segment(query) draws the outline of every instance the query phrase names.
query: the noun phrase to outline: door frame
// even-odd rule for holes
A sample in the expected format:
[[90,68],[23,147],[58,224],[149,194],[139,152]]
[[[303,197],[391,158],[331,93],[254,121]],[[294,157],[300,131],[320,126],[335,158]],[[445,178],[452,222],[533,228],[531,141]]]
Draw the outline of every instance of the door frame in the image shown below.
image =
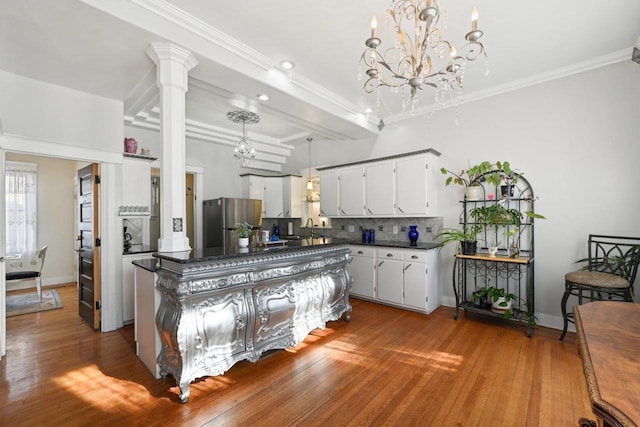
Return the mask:
[[[100,164],[101,182],[99,195],[100,199],[100,235],[104,236],[115,235],[119,230],[117,222],[117,211],[121,198],[118,173],[123,162],[123,154],[109,151],[86,147],[74,146],[36,139],[4,134],[0,133],[0,149],[1,199],[0,205],[3,219],[4,213],[5,188],[4,184],[5,164],[5,153],[9,152]],[[118,310],[122,310],[121,303],[122,299],[121,292],[116,285],[122,281],[116,279],[121,274],[121,244],[111,239],[103,239],[100,259],[102,267],[101,271],[102,291],[102,311],[101,332],[114,330],[122,326],[122,319],[121,312],[118,320]],[[0,359],[6,354],[6,308],[5,304],[6,292],[5,268],[3,264],[0,268],[1,275],[0,280]],[[4,236],[5,231],[3,222],[0,237]],[[0,254],[4,254],[5,248],[1,244]]]

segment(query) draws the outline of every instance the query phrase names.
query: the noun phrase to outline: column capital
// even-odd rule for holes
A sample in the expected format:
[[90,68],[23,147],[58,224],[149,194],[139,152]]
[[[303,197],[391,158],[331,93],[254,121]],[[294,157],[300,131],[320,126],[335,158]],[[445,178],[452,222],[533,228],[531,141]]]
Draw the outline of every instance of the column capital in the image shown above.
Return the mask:
[[197,60],[190,51],[170,43],[151,43],[146,51],[147,55],[153,60],[156,65],[158,65],[163,61],[170,61],[177,62],[183,65],[187,72],[199,64]]

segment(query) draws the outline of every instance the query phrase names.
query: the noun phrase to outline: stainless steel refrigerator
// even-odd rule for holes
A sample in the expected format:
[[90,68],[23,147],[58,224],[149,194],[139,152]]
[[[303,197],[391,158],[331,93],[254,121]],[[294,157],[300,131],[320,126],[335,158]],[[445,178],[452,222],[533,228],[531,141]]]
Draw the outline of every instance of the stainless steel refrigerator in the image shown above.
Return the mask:
[[231,248],[237,246],[237,238],[233,232],[236,224],[242,222],[246,222],[252,225],[254,230],[254,234],[257,234],[262,224],[262,204],[261,200],[253,199],[223,198],[208,200],[203,202],[203,242],[204,248],[220,247]]

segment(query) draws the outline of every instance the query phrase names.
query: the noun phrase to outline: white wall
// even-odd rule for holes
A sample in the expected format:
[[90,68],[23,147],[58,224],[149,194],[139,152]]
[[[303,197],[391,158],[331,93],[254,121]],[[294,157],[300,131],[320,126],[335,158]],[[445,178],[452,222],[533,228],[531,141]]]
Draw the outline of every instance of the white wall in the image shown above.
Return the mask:
[[37,140],[62,143],[68,145],[85,147],[108,151],[123,152],[123,142],[122,131],[123,103],[91,95],[67,88],[42,82],[0,70],[0,116],[3,134],[14,135]]
[[[38,177],[37,182],[38,190],[38,232],[38,247],[48,245],[45,267],[42,273],[43,286],[72,282],[75,276],[74,253],[75,234],[74,213],[75,209],[74,186],[74,177],[76,173],[76,162],[36,156],[20,155],[7,153],[6,160],[33,163],[38,164]],[[13,288],[8,284],[8,289]]]
[[[539,197],[535,209],[548,219],[536,221],[535,306],[539,324],[557,327],[561,325],[560,301],[564,288],[564,274],[576,268],[574,261],[586,255],[586,242],[588,233],[640,236],[638,221],[640,202],[635,185],[640,155],[640,66],[629,61],[477,101],[465,103],[459,110],[460,125],[455,127],[455,109],[440,111],[431,119],[428,134],[423,116],[387,126],[367,153],[366,144],[348,142],[328,144],[317,157],[320,163],[336,164],[356,158],[364,159],[428,148],[433,148],[441,152],[440,165],[452,170],[459,170],[484,160],[506,160],[524,173]],[[444,188],[444,176],[439,200],[445,228],[457,226],[462,188],[452,187]],[[453,247],[441,251],[441,284],[444,295],[452,302],[451,275]],[[287,165],[287,170],[298,170],[307,165],[302,146]]]

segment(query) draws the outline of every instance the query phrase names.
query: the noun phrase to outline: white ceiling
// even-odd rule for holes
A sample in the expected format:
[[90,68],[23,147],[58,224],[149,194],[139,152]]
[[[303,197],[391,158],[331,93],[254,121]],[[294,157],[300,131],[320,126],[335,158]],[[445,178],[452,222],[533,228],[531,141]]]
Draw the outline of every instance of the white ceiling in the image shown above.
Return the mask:
[[[260,123],[246,127],[259,152],[255,167],[277,171],[295,146],[310,137],[320,141],[325,139],[354,140],[375,136],[379,118],[374,111],[368,118],[363,112],[366,106],[375,106],[374,98],[363,96],[362,80],[358,80],[359,60],[370,32],[370,17],[377,15],[383,46],[390,38],[383,12],[391,5],[390,0],[324,0],[320,1],[292,0],[215,2],[208,0],[5,0],[0,2],[0,69],[125,102],[125,124],[153,129],[158,127],[158,96],[155,84],[155,67],[145,52],[150,43],[170,41],[191,51],[200,63],[191,71],[187,98],[187,128],[188,136],[231,146],[240,134],[240,126],[225,119],[227,111],[248,109],[260,115]],[[551,0],[498,2],[486,0],[440,0],[440,7],[448,10],[446,38],[461,45],[470,25],[470,10],[476,5],[480,13],[479,24],[488,55],[489,75],[484,75],[486,65],[482,59],[468,65],[465,77],[465,100],[467,101],[630,58],[632,48],[640,34],[640,1]],[[388,95],[389,110],[380,111],[386,121],[403,119],[398,104]],[[298,65],[290,74],[279,69],[278,63],[284,59],[291,59]],[[419,104],[427,112],[434,96],[426,88]],[[263,103],[254,97],[259,93],[268,93],[272,100]]]

